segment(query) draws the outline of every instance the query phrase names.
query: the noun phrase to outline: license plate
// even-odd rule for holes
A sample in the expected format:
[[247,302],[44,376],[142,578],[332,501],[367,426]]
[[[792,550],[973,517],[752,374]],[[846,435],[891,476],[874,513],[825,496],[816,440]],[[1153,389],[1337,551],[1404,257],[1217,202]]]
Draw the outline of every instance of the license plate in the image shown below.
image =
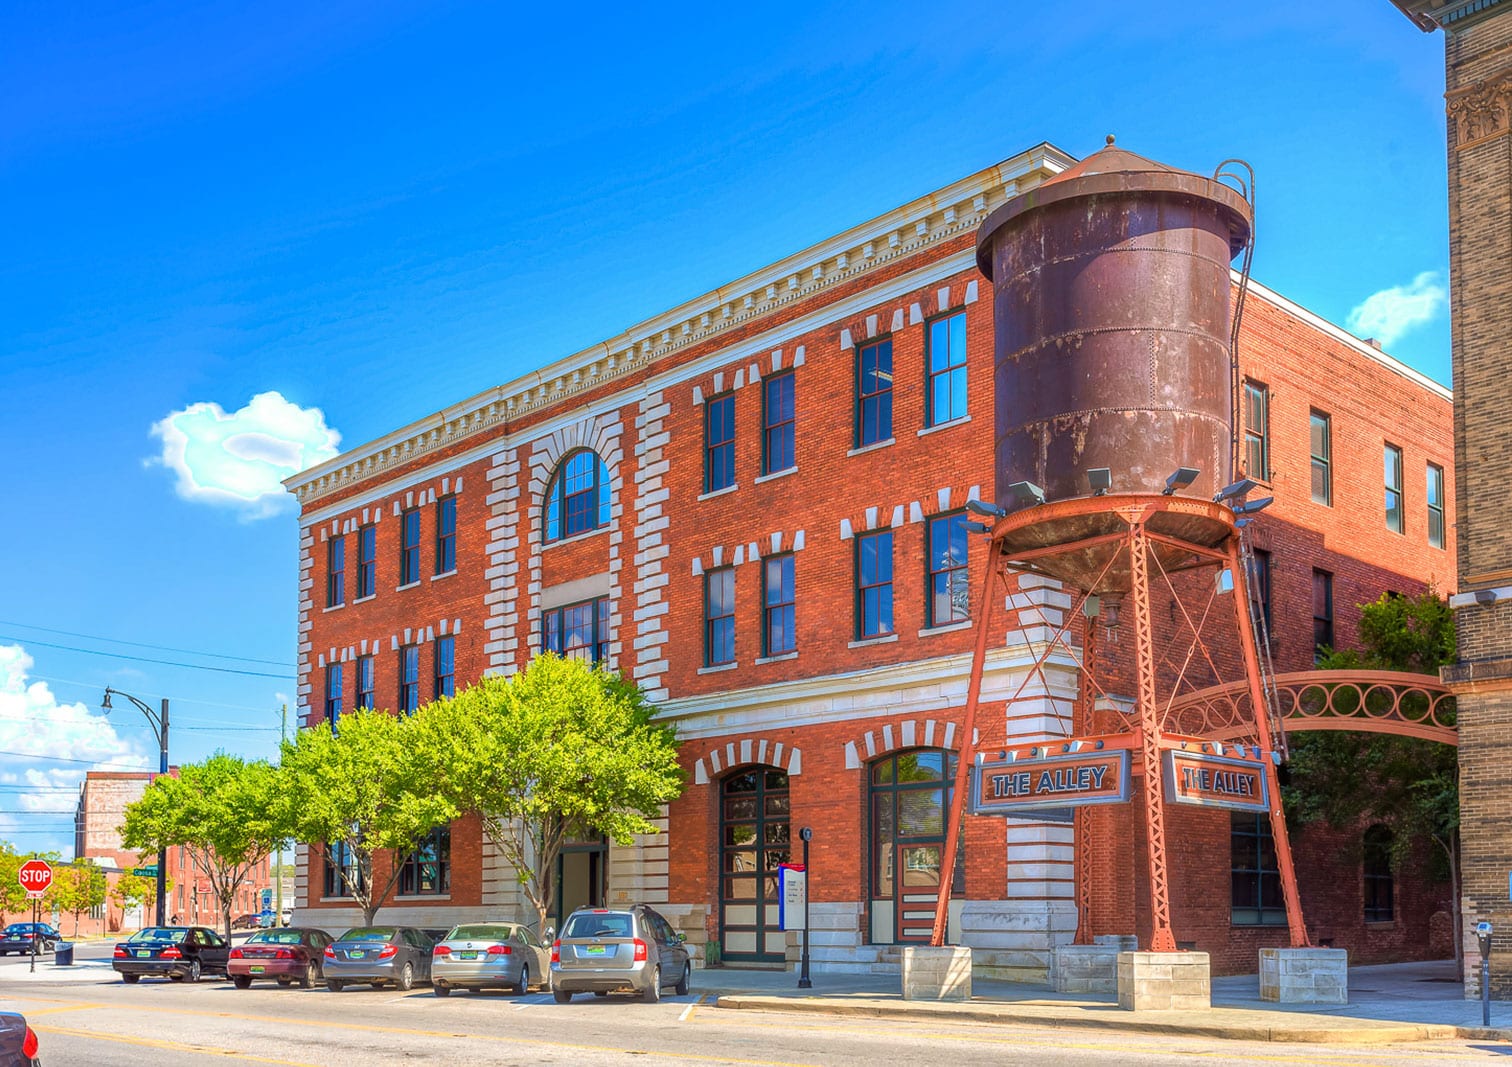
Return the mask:
[[478,951],[459,951],[457,955],[459,959],[468,960],[474,960],[478,958]]
[[347,952],[350,959],[359,959],[365,956],[365,950],[355,950]]
[[602,956],[606,954],[606,947],[601,945],[587,946],[585,951],[587,955],[596,956]]
[[150,950],[139,950],[136,954],[138,958],[150,958],[152,954]]
[[265,967],[263,966],[254,965],[249,968],[251,974],[261,974],[265,972]]

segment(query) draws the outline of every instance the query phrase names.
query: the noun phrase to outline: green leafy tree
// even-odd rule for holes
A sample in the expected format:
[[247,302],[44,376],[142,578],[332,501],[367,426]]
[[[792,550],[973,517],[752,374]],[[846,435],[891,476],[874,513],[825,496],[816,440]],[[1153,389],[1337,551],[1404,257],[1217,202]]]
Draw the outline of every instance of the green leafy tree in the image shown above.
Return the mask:
[[54,868],[53,893],[53,904],[60,912],[73,916],[73,936],[77,937],[82,914],[104,904],[107,898],[107,880],[104,870],[85,859],[77,857],[73,862]]
[[[124,912],[140,907],[156,900],[156,879],[125,872],[109,890],[109,898]],[[165,896],[173,889],[172,879],[165,879]]]
[[544,653],[511,678],[488,677],[454,697],[422,708],[415,721],[429,739],[423,747],[445,755],[434,770],[435,788],[461,810],[476,812],[488,840],[515,869],[541,930],[554,901],[557,860],[564,841],[577,834],[605,835],[620,844],[629,844],[635,835],[655,833],[662,806],[679,796],[684,786],[673,729],[654,720],[655,711],[635,686],[581,661]]
[[0,842],[0,921],[8,923],[12,915],[25,913],[29,915],[30,903],[19,883],[19,867],[26,857],[20,856],[9,842]]
[[[321,849],[340,843],[351,850],[355,871],[340,870],[345,889],[362,910],[368,925],[392,892],[400,874],[403,861],[434,828],[446,824],[459,813],[448,798],[436,791],[430,774],[449,754],[427,749],[427,737],[415,727],[415,720],[381,711],[363,710],[341,716],[338,731],[326,723],[301,731],[283,746],[282,767],[286,782],[287,821],[295,839]],[[374,863],[381,853],[393,853],[386,873]]]
[[[1440,874],[1450,880],[1454,902],[1460,896],[1458,777],[1457,751],[1453,746],[1397,735],[1329,731],[1297,733],[1289,739],[1288,784],[1284,791],[1286,809],[1300,824],[1323,821],[1337,828],[1353,828],[1366,821],[1391,827],[1397,861],[1403,860],[1415,840],[1428,840],[1436,845]],[[1359,629],[1362,650],[1327,651],[1318,665],[1321,669],[1369,669],[1431,674],[1455,659],[1454,617],[1446,602],[1431,589],[1417,597],[1386,595],[1363,607]],[[1456,957],[1460,952],[1458,906],[1454,911]]]
[[146,852],[181,846],[196,870],[206,878],[220,907],[226,936],[231,934],[231,911],[237,891],[246,880],[265,866],[268,857],[287,836],[285,792],[278,769],[263,761],[247,761],[220,751],[201,763],[183,765],[176,776],[159,776],[149,785],[141,799],[127,806],[122,838],[125,847]]

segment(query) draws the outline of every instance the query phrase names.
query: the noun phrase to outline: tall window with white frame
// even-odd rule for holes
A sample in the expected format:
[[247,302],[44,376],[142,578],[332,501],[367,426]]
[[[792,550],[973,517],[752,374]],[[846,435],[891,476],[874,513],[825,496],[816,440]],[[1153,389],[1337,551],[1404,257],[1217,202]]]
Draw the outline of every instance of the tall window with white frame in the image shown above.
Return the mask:
[[375,657],[371,654],[359,656],[356,661],[356,700],[355,707],[361,709],[371,709],[375,707]]
[[1441,549],[1445,548],[1445,479],[1444,468],[1430,462],[1427,466],[1427,495],[1428,539],[1431,547]]
[[735,569],[729,565],[706,571],[704,575],[704,666],[715,667],[735,663]]
[[601,597],[596,599],[552,608],[543,612],[542,649],[563,657],[585,659],[595,664],[607,665],[609,661],[610,622],[609,597]]
[[436,500],[436,532],[435,575],[441,575],[456,571],[457,500],[455,495],[449,495]]
[[1270,460],[1269,411],[1269,399],[1268,386],[1261,382],[1245,380],[1242,390],[1243,424],[1243,457],[1246,475],[1257,480],[1267,482],[1271,480]]
[[329,539],[327,557],[327,607],[341,606],[345,601],[345,536],[336,536]]
[[795,468],[795,373],[789,371],[765,379],[762,384],[763,407],[762,474],[766,476]]
[[893,355],[891,338],[882,338],[857,347],[856,425],[854,443],[856,447],[864,447],[893,439]]
[[858,639],[865,640],[894,634],[893,592],[893,531],[888,529],[860,535],[856,539],[856,633]]
[[412,713],[418,709],[420,689],[419,676],[419,646],[412,644],[403,646],[399,649],[399,710],[404,713]]
[[360,528],[358,534],[357,599],[361,600],[376,595],[377,525],[367,525]]
[[928,522],[927,569],[927,626],[934,627],[969,621],[968,531],[966,525],[967,517],[964,511],[932,517]]
[[434,828],[405,860],[399,876],[398,896],[446,895],[450,888],[450,859],[451,833],[450,826]]
[[443,635],[436,638],[434,645],[434,695],[437,699],[451,697],[455,694],[455,637],[451,635]]
[[1402,486],[1403,482],[1403,455],[1401,449],[1388,443],[1384,447],[1385,517],[1387,529],[1397,533],[1403,533],[1405,528]]
[[569,454],[558,466],[548,488],[544,516],[544,540],[548,543],[590,532],[608,525],[611,517],[611,488],[607,472],[599,456],[590,449],[580,449]]
[[405,586],[418,581],[420,577],[421,537],[421,516],[418,508],[403,511],[401,520],[400,586]]
[[763,656],[770,657],[788,654],[796,650],[795,615],[794,560],[792,552],[765,557],[763,562]]
[[931,319],[927,326],[926,342],[928,374],[926,392],[926,426],[935,426],[965,417],[967,412],[966,312],[962,310]]
[[735,431],[734,414],[734,393],[726,393],[710,399],[704,404],[704,474],[703,493],[710,493],[729,488],[735,484],[734,450]]
[[1327,506],[1332,506],[1331,449],[1331,420],[1328,414],[1313,410],[1310,414],[1311,497],[1313,502]]
[[338,723],[343,711],[343,671],[341,663],[337,662],[326,665],[325,694],[325,718],[333,726]]

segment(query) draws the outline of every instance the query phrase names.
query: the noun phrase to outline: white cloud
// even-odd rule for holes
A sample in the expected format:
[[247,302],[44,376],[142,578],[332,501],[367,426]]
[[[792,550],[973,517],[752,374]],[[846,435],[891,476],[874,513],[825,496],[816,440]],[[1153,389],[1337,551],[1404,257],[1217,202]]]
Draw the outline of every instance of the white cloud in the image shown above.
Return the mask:
[[1349,313],[1346,324],[1351,331],[1362,337],[1372,337],[1389,347],[1411,330],[1432,320],[1447,304],[1447,293],[1436,272],[1421,272],[1410,284],[1383,289],[1369,296]]
[[327,426],[320,408],[301,408],[274,390],[254,395],[245,407],[228,414],[215,402],[198,402],[172,413],[153,425],[151,432],[162,440],[162,454],[150,460],[176,472],[176,490],[184,499],[237,508],[248,518],[261,518],[279,512],[290,501],[280,481],[337,455],[341,435]]
[[[109,769],[149,768],[149,759],[133,743],[118,736],[107,717],[81,703],[61,703],[45,682],[28,680],[34,662],[20,645],[0,645],[0,781],[18,789],[4,793],[5,807],[34,812],[71,811],[76,797],[50,790],[76,788],[92,764],[107,764]],[[57,818],[35,819],[8,814],[0,815],[0,839],[8,839],[20,849],[57,850],[71,856],[73,835],[70,820]],[[61,757],[69,762],[55,762],[37,757]]]

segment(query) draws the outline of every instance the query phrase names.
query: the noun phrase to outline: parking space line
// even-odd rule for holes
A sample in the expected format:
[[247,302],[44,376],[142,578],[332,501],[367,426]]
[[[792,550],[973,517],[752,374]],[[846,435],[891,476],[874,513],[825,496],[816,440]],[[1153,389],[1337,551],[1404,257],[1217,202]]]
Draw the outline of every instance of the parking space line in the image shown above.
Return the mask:
[[679,1022],[686,1022],[691,1019],[696,1009],[704,1003],[709,994],[702,994],[694,1002],[689,1004],[679,1016]]

